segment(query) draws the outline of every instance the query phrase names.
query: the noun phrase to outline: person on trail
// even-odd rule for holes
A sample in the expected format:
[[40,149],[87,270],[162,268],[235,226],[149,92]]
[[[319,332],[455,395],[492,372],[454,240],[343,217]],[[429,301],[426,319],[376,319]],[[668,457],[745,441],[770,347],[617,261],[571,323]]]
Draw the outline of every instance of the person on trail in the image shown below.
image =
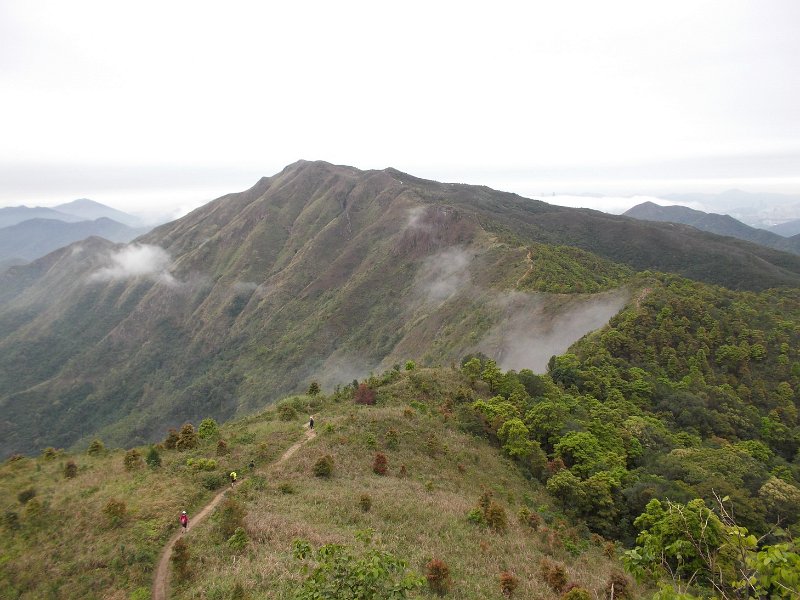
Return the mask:
[[184,534],[187,530],[188,526],[188,517],[186,511],[184,510],[181,514],[180,519],[180,523],[182,527]]
[[314,418],[312,414],[309,419],[309,429],[312,430],[314,429]]
[[229,476],[230,477],[231,485],[232,487],[235,483],[237,478],[237,473],[234,471],[232,471]]

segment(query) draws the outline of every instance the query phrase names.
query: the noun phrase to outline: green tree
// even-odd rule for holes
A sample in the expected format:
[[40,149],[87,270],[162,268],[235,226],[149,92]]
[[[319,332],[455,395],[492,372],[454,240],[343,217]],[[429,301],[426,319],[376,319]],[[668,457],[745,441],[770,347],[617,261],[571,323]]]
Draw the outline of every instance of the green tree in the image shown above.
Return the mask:
[[314,397],[318,395],[321,391],[319,383],[315,381],[312,381],[308,388],[307,395]]
[[155,446],[150,446],[147,454],[145,458],[145,462],[153,469],[160,467],[162,463],[162,460],[160,454]]
[[481,375],[481,379],[490,385],[490,392],[494,392],[495,387],[499,383],[502,376],[502,372],[495,361],[489,358],[486,362]]
[[219,436],[219,427],[216,421],[212,418],[204,418],[201,422],[198,428],[198,434],[201,439],[211,439]]
[[513,418],[504,422],[498,431],[498,436],[503,444],[503,448],[511,457],[522,459],[529,457],[534,449],[534,443],[529,438],[529,430],[521,419],[517,418]]
[[482,366],[480,359],[476,358],[473,358],[468,361],[462,366],[462,373],[469,379],[471,384],[474,384],[481,374]]

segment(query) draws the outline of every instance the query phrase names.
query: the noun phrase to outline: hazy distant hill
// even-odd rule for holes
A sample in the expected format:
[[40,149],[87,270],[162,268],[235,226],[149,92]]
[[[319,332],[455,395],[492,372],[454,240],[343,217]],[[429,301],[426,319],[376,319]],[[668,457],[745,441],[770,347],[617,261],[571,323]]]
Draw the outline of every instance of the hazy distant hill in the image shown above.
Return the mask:
[[787,238],[772,232],[748,226],[728,215],[709,213],[678,205],[666,206],[661,206],[651,202],[644,202],[626,211],[623,215],[643,220],[669,222],[685,224],[701,230],[748,241],[779,250],[800,254],[800,239]]
[[794,219],[794,220],[769,227],[769,231],[782,236],[789,237],[800,235],[800,219]]
[[136,229],[104,217],[95,220],[70,223],[51,219],[30,219],[9,227],[0,228],[0,261],[7,260],[28,261],[36,259],[64,246],[91,236],[103,237],[113,242],[125,243],[148,230],[143,228]]
[[370,171],[301,160],[243,192],[226,195],[139,238],[137,245],[123,248],[93,237],[0,275],[0,452],[31,451],[46,445],[67,445],[97,433],[114,443],[145,442],[163,434],[167,424],[210,415],[221,420],[248,412],[288,392],[300,389],[314,376],[330,386],[410,358],[429,364],[450,364],[471,350],[497,357],[505,368],[543,367],[550,355],[564,352],[572,341],[607,321],[631,296],[625,285],[635,268],[668,271],[729,287],[754,290],[782,286],[800,287],[800,257],[673,224],[645,222],[588,210],[569,209],[478,186],[446,184],[416,178],[393,169]]
[[748,225],[765,229],[779,223],[800,218],[800,196],[795,195],[771,193],[754,193],[733,189],[718,194],[700,193],[671,194],[662,197],[684,204],[693,203],[700,204],[703,209],[724,214],[729,214]]
[[88,199],[79,199],[71,202],[58,205],[52,209],[87,220],[93,221],[102,218],[106,218],[128,226],[134,228],[141,228],[143,225],[140,219],[134,216]]
[[59,220],[65,222],[75,222],[83,220],[83,217],[78,216],[59,211],[54,209],[42,207],[36,207],[19,206],[0,208],[0,228],[12,226],[24,221],[34,219],[50,219]]

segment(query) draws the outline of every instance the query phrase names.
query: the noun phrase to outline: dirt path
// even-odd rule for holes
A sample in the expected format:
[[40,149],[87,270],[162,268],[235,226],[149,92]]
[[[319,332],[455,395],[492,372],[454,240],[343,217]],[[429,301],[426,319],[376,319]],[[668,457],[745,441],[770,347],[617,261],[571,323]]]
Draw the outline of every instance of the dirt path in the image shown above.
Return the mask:
[[[175,542],[184,534],[179,529],[168,541],[158,563],[153,582],[152,595],[152,600],[166,600],[170,568],[170,560]],[[190,518],[190,529],[200,524],[221,501],[230,488],[226,487],[212,498],[210,502],[197,513]],[[316,436],[316,430],[306,429],[304,438],[289,447],[273,465],[280,464],[288,459],[301,447]]]

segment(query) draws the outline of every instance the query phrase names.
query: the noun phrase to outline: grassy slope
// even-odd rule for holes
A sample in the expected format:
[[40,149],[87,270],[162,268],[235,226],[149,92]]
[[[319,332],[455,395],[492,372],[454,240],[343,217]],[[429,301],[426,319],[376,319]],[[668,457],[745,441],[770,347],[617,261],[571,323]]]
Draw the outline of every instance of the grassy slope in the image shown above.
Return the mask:
[[[501,598],[498,576],[505,569],[519,577],[518,598],[558,598],[542,581],[538,565],[543,556],[566,565],[568,579],[598,593],[618,564],[558,517],[539,483],[526,481],[518,467],[487,442],[459,431],[452,411],[458,413],[457,391],[465,392],[467,383],[453,370],[420,370],[395,374],[379,391],[377,407],[356,406],[343,392],[338,400],[297,397],[288,402],[300,409],[295,421],[278,421],[275,408],[222,428],[222,435],[231,445],[232,453],[220,461],[219,474],[244,465],[254,457],[262,477],[243,482],[234,494],[247,508],[245,524],[250,543],[237,560],[216,528],[214,517],[188,534],[194,572],[191,581],[175,590],[177,598],[228,598],[234,583],[241,583],[251,598],[289,598],[301,578],[300,563],[291,557],[291,542],[298,537],[317,545],[336,541],[358,549],[355,532],[372,528],[374,545],[404,559],[420,574],[429,559],[437,557],[449,564],[453,580],[451,598]],[[213,442],[188,453],[163,451],[164,466],[158,470],[123,471],[121,450],[100,458],[78,456],[79,476],[66,481],[61,474],[66,456],[52,461],[25,459],[8,463],[0,470],[0,507],[20,513],[21,527],[12,535],[4,535],[0,587],[14,597],[125,598],[138,589],[145,595],[160,548],[177,525],[177,515],[184,506],[192,514],[213,495],[201,485],[205,473],[193,473],[184,464],[188,455],[215,457]],[[491,489],[509,516],[509,532],[503,536],[467,522],[466,513],[475,506],[483,488]],[[282,465],[270,467],[283,450],[299,437],[308,410],[316,411],[319,435]],[[16,500],[18,492],[33,485],[46,511],[37,527]],[[119,528],[109,527],[101,510],[110,497],[126,500],[129,516]],[[517,522],[516,514],[523,505],[540,512],[546,521],[538,532]],[[334,457],[333,477],[326,480],[312,476],[313,463],[325,453]],[[382,478],[371,471],[376,451],[386,452],[390,473]],[[399,433],[397,448],[387,448],[386,432],[391,428]],[[364,513],[358,504],[362,493],[372,496],[372,509]],[[400,477],[401,464],[406,466],[407,476]]]

